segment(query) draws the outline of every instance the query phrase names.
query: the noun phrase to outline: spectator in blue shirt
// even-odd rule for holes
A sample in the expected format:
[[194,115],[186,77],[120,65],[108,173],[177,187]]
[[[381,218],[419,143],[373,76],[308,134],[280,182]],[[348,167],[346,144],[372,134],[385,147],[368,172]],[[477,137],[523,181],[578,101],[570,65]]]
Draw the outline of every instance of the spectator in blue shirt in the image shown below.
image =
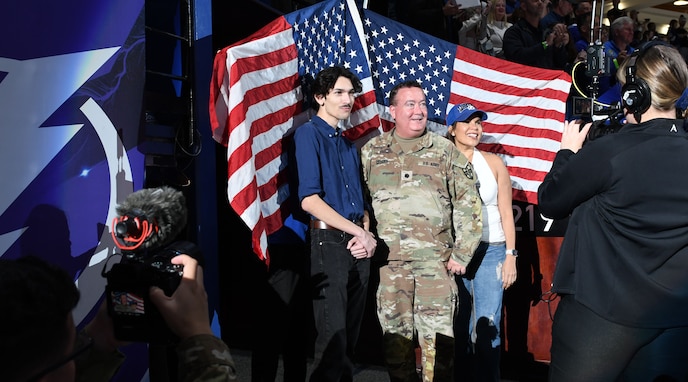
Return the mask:
[[633,40],[634,24],[632,18],[625,16],[621,16],[613,21],[610,27],[610,39],[603,44],[606,58],[608,59],[607,65],[609,66],[609,75],[600,79],[600,99],[609,104],[615,103],[621,101],[621,87],[617,80],[616,74],[619,67],[636,49],[630,45]]
[[546,29],[551,28],[556,24],[563,24],[567,26],[570,24],[569,19],[573,11],[573,6],[572,1],[576,0],[551,0],[551,9],[540,21],[540,25],[543,30],[548,30]]
[[296,129],[294,137],[298,184],[298,196],[302,209],[310,215],[311,277],[314,289],[313,298],[314,321],[317,331],[315,346],[315,367],[310,380],[316,382],[353,380],[353,353],[359,333],[365,307],[370,269],[370,261],[377,244],[376,238],[369,230],[370,223],[368,211],[364,208],[364,198],[361,180],[361,164],[358,150],[354,144],[341,134],[340,123],[349,118],[353,107],[355,95],[363,89],[359,79],[347,69],[335,66],[325,69],[318,73],[311,88],[317,113],[310,121]]
[[[590,20],[587,21],[587,35],[583,35],[584,33],[582,30],[583,26],[581,24],[581,17],[585,17],[586,14],[591,14],[592,8],[592,4],[588,1],[581,1],[574,5],[573,18],[573,23],[567,26],[569,33],[570,37],[570,41],[577,43],[580,39],[584,38],[586,42],[590,40]],[[595,36],[596,39],[599,36]]]
[[[576,19],[576,23],[573,28],[569,28],[569,32],[572,37],[571,30],[575,29],[578,37],[574,42],[576,52],[586,51],[591,42],[595,42],[595,40],[590,41],[591,35],[590,30],[592,17],[592,13],[588,12],[577,16]],[[594,33],[594,38],[597,39],[599,34],[599,24],[596,20],[596,25]]]
[[506,10],[508,21],[511,23],[515,23],[520,17],[519,13],[520,11],[520,0],[505,0]]

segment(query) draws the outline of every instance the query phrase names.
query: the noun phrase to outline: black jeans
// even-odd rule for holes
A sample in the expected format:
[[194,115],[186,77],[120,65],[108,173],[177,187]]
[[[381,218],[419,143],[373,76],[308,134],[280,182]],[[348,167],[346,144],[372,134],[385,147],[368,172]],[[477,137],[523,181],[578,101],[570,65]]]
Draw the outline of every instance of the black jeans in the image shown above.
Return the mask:
[[346,247],[352,236],[343,232],[334,230],[311,229],[311,280],[313,284],[313,309],[317,335],[315,343],[315,368],[310,380],[314,382],[337,381],[351,381],[353,377],[353,353],[358,337],[365,307],[370,269],[370,259],[356,260]]
[[558,305],[552,329],[551,361],[549,371],[549,381],[554,382],[593,382],[636,381],[640,382],[665,381],[688,381],[688,327],[661,329],[633,328],[611,322],[599,316],[575,300],[574,295],[564,295]]

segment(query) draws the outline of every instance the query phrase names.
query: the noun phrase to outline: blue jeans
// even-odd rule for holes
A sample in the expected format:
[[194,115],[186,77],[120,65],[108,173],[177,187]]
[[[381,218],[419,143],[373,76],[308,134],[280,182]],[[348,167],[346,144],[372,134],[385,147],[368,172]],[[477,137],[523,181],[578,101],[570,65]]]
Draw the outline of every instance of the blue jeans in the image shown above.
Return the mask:
[[[484,341],[488,338],[492,348],[500,347],[500,325],[502,313],[502,298],[503,294],[502,277],[502,268],[506,255],[506,248],[505,243],[492,244],[481,242],[475,253],[465,276],[461,278],[466,289],[471,297],[472,303],[469,324],[470,341],[475,345],[478,340],[478,333],[482,337],[483,333],[488,336]],[[474,262],[478,260],[482,258],[476,270]]]
[[314,286],[313,305],[315,324],[317,331],[315,346],[315,368],[309,380],[315,382],[338,381],[351,381],[353,377],[353,354],[359,334],[365,308],[370,270],[370,259],[355,259],[346,247],[352,236],[344,232],[333,230],[311,229],[311,278]]
[[469,264],[465,276],[456,276],[459,287],[459,309],[455,322],[456,353],[455,366],[455,381],[500,381],[500,323],[501,319],[503,290],[502,285],[502,267],[506,257],[506,248],[505,243],[498,243],[492,244],[481,242]]
[[456,282],[459,287],[459,307],[454,324],[454,335],[456,339],[456,354],[454,372],[454,381],[492,381],[497,382],[501,380],[499,371],[500,353],[500,322],[502,318],[502,267],[506,258],[506,243],[498,243],[492,244],[481,242],[466,269],[466,274],[462,276],[456,276]]
[[589,382],[622,381],[626,382],[657,381],[688,381],[688,327],[661,329],[627,327],[606,320],[575,300],[574,295],[563,295],[558,305],[552,328],[551,362],[549,369],[549,380],[553,382]]

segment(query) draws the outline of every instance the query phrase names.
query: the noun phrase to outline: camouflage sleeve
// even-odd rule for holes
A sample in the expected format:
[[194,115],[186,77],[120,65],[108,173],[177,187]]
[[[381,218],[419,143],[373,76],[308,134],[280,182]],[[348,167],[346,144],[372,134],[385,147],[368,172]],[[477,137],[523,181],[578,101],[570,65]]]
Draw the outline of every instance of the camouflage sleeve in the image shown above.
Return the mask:
[[370,217],[372,218],[373,214],[372,201],[367,185],[366,165],[364,165],[364,160],[363,149],[359,149],[359,157],[361,162],[360,167],[360,171],[361,187],[363,192],[364,204],[364,209],[368,212]]
[[[110,352],[99,351],[92,345],[87,351],[75,359],[75,370],[76,374],[75,379],[76,382],[89,382],[110,381],[118,371],[125,360],[125,355],[118,350]],[[91,341],[88,335],[83,330],[78,333],[75,348],[82,348],[86,343]]]
[[364,200],[366,205],[370,207],[369,211],[371,216],[373,215],[372,200],[368,186],[369,169],[370,169],[369,163],[370,155],[370,151],[367,144],[364,144],[360,151],[361,168],[362,176],[361,174],[362,183],[362,187],[364,194]]
[[179,359],[179,378],[180,382],[213,382],[238,381],[234,362],[232,358],[227,345],[220,339],[212,335],[197,335],[184,340],[177,345],[177,352]]
[[451,168],[449,172],[449,185],[452,202],[452,217],[455,235],[455,241],[451,256],[453,260],[464,266],[468,264],[479,244],[482,234],[482,208],[476,182],[477,178],[473,170],[473,166],[463,154],[456,150],[450,156]]

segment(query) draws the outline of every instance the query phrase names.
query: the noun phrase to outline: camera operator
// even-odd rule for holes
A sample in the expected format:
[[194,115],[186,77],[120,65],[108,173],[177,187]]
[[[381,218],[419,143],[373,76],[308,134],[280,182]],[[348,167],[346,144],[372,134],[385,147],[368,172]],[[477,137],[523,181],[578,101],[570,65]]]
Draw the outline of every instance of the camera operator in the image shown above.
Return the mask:
[[550,373],[550,381],[624,381],[685,380],[688,375],[688,285],[688,176],[688,136],[675,105],[688,85],[688,69],[676,48],[658,42],[652,42],[642,47],[620,66],[617,76],[622,85],[623,105],[628,123],[619,132],[596,139],[581,147],[591,124],[580,129],[579,122],[565,122],[560,151],[538,191],[539,207],[542,214],[555,220],[570,217],[553,278],[552,291],[561,296],[553,322]]
[[[117,349],[127,344],[115,339],[111,320],[103,303],[95,317],[81,332],[77,333],[71,312],[79,300],[79,292],[70,276],[63,270],[35,257],[26,257],[15,260],[0,260],[0,298],[6,308],[0,316],[0,375],[5,382],[35,381],[47,382],[86,381],[90,382],[109,381],[124,361],[124,356]],[[194,258],[186,255],[181,255],[172,259],[172,264],[182,264],[184,268],[181,283],[170,298],[158,288],[151,287],[150,298],[161,313],[169,327],[181,339],[176,347],[179,359],[179,381],[224,381],[237,380],[234,364],[226,344],[212,334],[209,322],[207,296],[204,286],[202,269]]]

